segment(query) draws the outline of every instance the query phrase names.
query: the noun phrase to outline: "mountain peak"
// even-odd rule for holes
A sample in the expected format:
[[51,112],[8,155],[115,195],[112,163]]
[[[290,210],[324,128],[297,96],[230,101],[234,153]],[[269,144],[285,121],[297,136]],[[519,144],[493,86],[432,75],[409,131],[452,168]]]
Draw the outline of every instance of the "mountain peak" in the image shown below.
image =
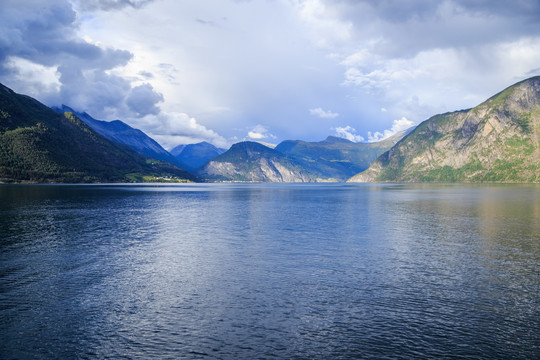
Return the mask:
[[410,134],[381,156],[364,172],[353,177],[348,181],[355,182],[388,181],[411,182],[540,182],[540,76],[536,76],[512,85],[479,105],[467,111],[458,111],[434,116],[420,124]]
[[252,154],[255,153],[266,153],[273,152],[274,150],[258,142],[248,141],[244,141],[242,142],[236,143],[231,146],[230,151],[235,152],[244,152]]
[[212,144],[205,141],[199,143],[184,145],[178,145],[169,152],[178,159],[185,165],[187,170],[194,170],[200,167],[210,160],[221,154],[225,152],[225,149],[218,148]]
[[347,139],[335,136],[329,135],[326,139],[321,142],[326,143],[355,143]]
[[144,157],[125,146],[121,146],[107,139],[92,129],[72,112],[59,113],[28,96],[18,94],[2,86],[5,91],[0,91],[0,149],[0,180],[10,182],[28,181],[33,182],[75,182],[142,181],[146,178],[154,178],[166,176],[178,179],[195,179],[185,171],[171,165],[156,161],[149,161]]

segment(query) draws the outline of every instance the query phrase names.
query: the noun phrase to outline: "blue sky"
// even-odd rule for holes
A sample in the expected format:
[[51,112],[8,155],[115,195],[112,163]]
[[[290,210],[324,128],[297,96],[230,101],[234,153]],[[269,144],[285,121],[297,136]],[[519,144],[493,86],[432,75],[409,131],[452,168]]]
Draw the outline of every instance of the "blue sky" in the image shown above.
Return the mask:
[[540,5],[539,1],[422,0],[133,0],[2,0],[0,15],[0,81],[17,92],[28,94],[50,106],[64,104],[103,120],[119,119],[144,131],[167,148],[205,140],[222,147],[247,139],[273,143],[288,139],[321,140],[332,134],[356,141],[373,141],[420,122],[435,114],[472,107],[515,82],[540,73]]

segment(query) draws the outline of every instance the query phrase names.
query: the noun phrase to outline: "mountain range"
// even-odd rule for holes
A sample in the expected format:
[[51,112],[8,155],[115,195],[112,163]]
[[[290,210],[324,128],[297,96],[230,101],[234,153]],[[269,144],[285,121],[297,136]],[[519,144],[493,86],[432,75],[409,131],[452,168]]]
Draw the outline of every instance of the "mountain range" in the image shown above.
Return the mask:
[[0,182],[116,182],[169,181],[192,181],[196,178],[186,171],[166,162],[144,157],[125,145],[110,141],[96,132],[71,112],[58,113],[34,99],[24,95],[17,94],[0,83]]
[[317,174],[306,171],[305,167],[289,159],[283,154],[257,142],[244,141],[233,145],[229,150],[213,159],[195,173],[202,178],[211,181],[239,181],[262,182],[308,182],[317,181]]
[[374,143],[355,143],[346,139],[330,136],[322,142],[309,142],[298,140],[286,140],[279,144],[273,149],[260,143],[246,141],[234,145],[226,152],[212,159],[203,167],[196,172],[197,176],[212,181],[249,181],[272,182],[310,182],[345,181],[356,173],[365,169],[381,154],[400,140],[409,131],[403,131],[387,139]]
[[276,146],[247,141],[235,144],[226,151],[206,142],[178,146],[169,153],[144,133],[118,120],[109,122],[97,120],[84,112],[77,112],[66,106],[52,110],[31,97],[18,94],[0,84],[0,182],[91,182],[154,181],[247,181],[270,182],[311,182],[334,181],[371,182],[540,182],[540,77],[533,77],[513,85],[472,109],[436,115],[417,126],[375,143],[357,143],[331,136],[322,141],[285,140]]
[[280,152],[292,159],[309,165],[309,167],[321,173],[324,178],[331,179],[335,179],[341,181],[346,180],[355,174],[368,168],[375,159],[398,142],[402,138],[413,129],[401,131],[386,139],[377,142],[367,143],[356,143],[343,138],[332,136],[327,137],[325,140],[317,142],[308,142],[300,140],[287,140],[282,142],[275,147],[275,150]]
[[425,121],[388,151],[381,155],[367,170],[356,175],[348,181],[353,182],[527,182],[536,183],[540,182],[540,77],[538,76],[520,82],[499,93],[472,109],[453,112],[434,116]]

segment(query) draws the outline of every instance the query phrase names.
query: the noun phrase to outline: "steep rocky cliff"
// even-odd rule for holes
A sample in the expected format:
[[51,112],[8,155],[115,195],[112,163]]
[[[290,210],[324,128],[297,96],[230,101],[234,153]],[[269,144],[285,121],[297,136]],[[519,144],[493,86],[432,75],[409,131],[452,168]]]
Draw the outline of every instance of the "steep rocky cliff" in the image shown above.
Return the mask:
[[411,133],[382,155],[365,171],[349,179],[350,182],[394,181],[401,182],[540,182],[540,77],[534,77],[517,83],[470,110],[453,112],[434,116],[421,124]]

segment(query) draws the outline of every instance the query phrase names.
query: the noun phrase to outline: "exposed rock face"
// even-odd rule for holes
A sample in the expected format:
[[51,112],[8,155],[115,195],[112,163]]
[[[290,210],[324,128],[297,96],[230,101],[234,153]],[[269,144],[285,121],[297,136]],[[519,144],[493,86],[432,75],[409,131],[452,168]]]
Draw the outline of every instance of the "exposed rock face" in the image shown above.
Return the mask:
[[205,168],[205,175],[210,178],[235,181],[268,182],[308,182],[312,180],[311,178],[298,173],[276,160],[270,160],[262,158],[253,164],[254,166],[253,170],[246,172],[235,164],[228,162],[210,161]]
[[315,175],[306,173],[301,166],[290,160],[284,155],[277,151],[255,142],[242,142],[233,145],[230,150],[215,158],[209,162],[197,172],[202,178],[211,180],[234,181],[271,182],[299,182],[318,181]]
[[540,182],[540,77],[534,77],[513,85],[473,109],[434,116],[421,124],[412,132],[374,162],[369,169],[349,179],[350,182],[394,181],[405,182]]

